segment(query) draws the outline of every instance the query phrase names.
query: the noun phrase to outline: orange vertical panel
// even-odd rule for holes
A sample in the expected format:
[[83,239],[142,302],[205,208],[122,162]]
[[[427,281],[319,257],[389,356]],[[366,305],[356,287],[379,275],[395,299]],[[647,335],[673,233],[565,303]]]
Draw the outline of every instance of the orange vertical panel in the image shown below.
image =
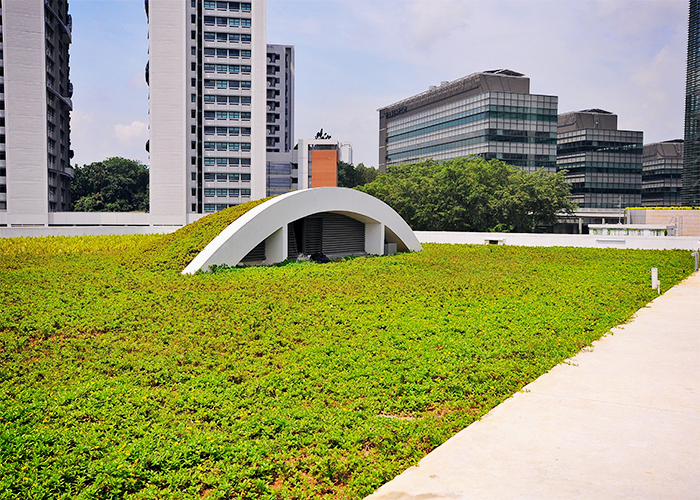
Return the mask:
[[337,187],[337,174],[338,152],[335,150],[312,150],[311,159],[312,181],[311,188],[324,187]]

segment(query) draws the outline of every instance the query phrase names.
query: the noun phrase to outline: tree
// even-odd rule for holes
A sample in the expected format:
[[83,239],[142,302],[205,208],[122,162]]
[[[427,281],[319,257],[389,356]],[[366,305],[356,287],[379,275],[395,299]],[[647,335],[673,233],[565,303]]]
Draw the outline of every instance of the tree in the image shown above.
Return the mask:
[[354,166],[345,162],[339,161],[338,164],[338,187],[354,188],[355,187],[364,185],[375,180],[379,172],[377,169],[370,167],[365,167],[363,163]]
[[149,183],[149,173],[148,168],[139,162],[118,157],[112,157],[100,162],[96,162],[75,168],[75,175],[71,185],[72,196],[74,201],[72,207],[74,211],[101,212],[109,212],[148,211],[149,205],[148,187]]
[[463,158],[439,163],[431,160],[416,164],[408,164],[390,167],[386,174],[380,174],[375,181],[357,188],[384,201],[398,212],[414,230],[534,232],[538,226],[554,224],[559,214],[572,212],[576,207],[569,200],[570,188],[564,179],[564,173],[548,174],[543,170],[533,173],[528,173],[498,160],[486,160],[479,158]]
[[331,139],[331,136],[327,133],[324,132],[323,128],[321,128],[319,132],[316,133],[315,138],[316,139],[320,139],[324,140],[327,139]]

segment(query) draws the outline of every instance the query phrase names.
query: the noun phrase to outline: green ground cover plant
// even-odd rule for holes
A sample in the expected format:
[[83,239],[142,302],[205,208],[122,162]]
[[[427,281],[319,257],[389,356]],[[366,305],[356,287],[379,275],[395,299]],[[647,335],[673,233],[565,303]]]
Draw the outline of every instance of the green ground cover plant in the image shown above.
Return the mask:
[[376,258],[359,258],[328,264],[292,263],[270,268],[235,268],[183,277],[178,272],[216,233],[245,211],[245,207],[220,212],[171,235],[0,240],[0,499],[99,498],[266,498],[362,498],[543,373],[626,320],[656,295],[649,285],[648,269],[658,267],[665,287],[678,283],[693,270],[688,252],[480,246],[425,245],[424,252]]

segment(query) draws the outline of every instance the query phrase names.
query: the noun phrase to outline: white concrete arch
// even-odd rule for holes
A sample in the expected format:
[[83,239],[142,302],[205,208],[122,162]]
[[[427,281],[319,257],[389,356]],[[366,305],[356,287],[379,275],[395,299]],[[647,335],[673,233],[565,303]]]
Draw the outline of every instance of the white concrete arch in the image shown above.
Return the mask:
[[422,246],[406,222],[388,205],[376,198],[354,189],[338,188],[316,188],[291,192],[278,196],[252,209],[231,224],[214,239],[185,269],[181,274],[192,274],[201,269],[207,270],[211,265],[225,264],[235,266],[262,241],[266,241],[266,264],[278,263],[288,258],[288,224],[311,215],[327,212],[342,214],[365,223],[365,254],[384,255],[384,243],[396,243],[399,251],[422,251]]

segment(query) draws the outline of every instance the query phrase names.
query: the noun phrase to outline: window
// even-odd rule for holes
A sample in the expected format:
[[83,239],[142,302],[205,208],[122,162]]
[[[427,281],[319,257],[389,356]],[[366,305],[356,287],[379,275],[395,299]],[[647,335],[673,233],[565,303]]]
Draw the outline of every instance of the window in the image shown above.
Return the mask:
[[216,164],[219,166],[223,166],[227,165],[227,158],[217,158],[216,160]]
[[191,49],[191,55],[195,56],[197,55],[197,51],[196,47],[192,46]]
[[208,57],[212,57],[215,56],[216,52],[216,49],[212,48],[204,48],[204,56]]
[[216,102],[216,96],[212,95],[205,95],[204,98],[204,102],[207,103],[212,103]]
[[215,163],[215,159],[213,158],[204,158],[204,165],[214,165]]
[[215,205],[211,204],[204,204],[204,211],[207,212],[214,212],[215,210]]
[[194,40],[196,39],[196,31],[192,30],[194,31],[191,31],[191,39]]
[[229,80],[229,88],[239,88],[240,84],[240,82],[236,80]]
[[214,72],[216,68],[217,67],[213,64],[204,64],[204,71],[207,72]]
[[191,81],[191,85],[192,87],[196,87],[196,78],[192,78]]
[[251,87],[251,81],[241,81],[240,84],[241,84],[241,88],[246,89],[250,89]]
[[217,25],[220,26],[226,26],[227,23],[227,19],[225,18],[217,18]]
[[204,24],[208,26],[214,26],[216,21],[215,22],[216,18],[212,16],[204,16]]
[[250,135],[251,133],[251,128],[249,127],[245,127],[241,129],[241,133],[244,135]]
[[250,120],[251,118],[251,113],[249,112],[242,112],[241,115],[241,119],[246,120]]
[[207,119],[214,119],[215,117],[215,113],[212,111],[204,111],[204,118]]
[[197,180],[197,176],[196,172],[192,172],[191,175],[191,179],[192,181],[196,181]]
[[238,65],[229,65],[229,73],[239,73],[240,71],[240,66]]
[[250,166],[251,164],[251,159],[249,158],[242,158],[241,161],[241,165],[244,166]]
[[191,101],[192,103],[196,103],[197,102],[197,98],[196,94],[191,94]]
[[229,181],[232,182],[238,182],[240,177],[240,174],[236,173],[229,173]]
[[249,34],[242,34],[241,37],[241,41],[245,43],[250,43],[252,40],[252,36]]
[[251,96],[243,96],[240,98],[241,104],[247,105],[250,105],[251,103]]
[[216,65],[216,69],[218,73],[226,73],[228,70],[228,66],[226,65]]
[[240,53],[241,57],[245,58],[249,58],[252,57],[252,51],[250,50],[241,50]]
[[226,10],[228,7],[228,2],[224,1],[217,1],[217,9],[222,9]]
[[228,81],[224,80],[217,80],[216,83],[216,87],[219,88],[224,88],[224,89],[228,87]]
[[242,66],[241,67],[241,72],[246,73],[250,73],[252,69],[250,65],[244,65]]
[[205,88],[214,88],[216,83],[216,81],[212,79],[206,79],[205,78],[204,83]]
[[204,35],[204,40],[210,40],[212,41],[216,39],[216,36],[214,32],[205,32]]
[[239,96],[229,96],[229,103],[232,104],[238,104],[239,102]]
[[207,9],[214,9],[216,5],[216,2],[212,0],[205,0],[204,3],[204,8]]
[[195,109],[191,110],[191,118],[195,119],[197,117],[197,113]]
[[192,62],[191,65],[191,71],[196,71],[197,69],[197,64],[196,62]]
[[240,2],[229,2],[229,9],[232,10],[239,10],[240,8]]
[[194,202],[191,206],[191,210],[192,212],[196,212],[196,205]]
[[191,141],[191,149],[195,150],[196,148],[196,141]]
[[191,132],[192,134],[196,134],[197,130],[196,129],[196,125],[192,125],[191,128]]
[[227,127],[216,127],[216,131],[217,135],[227,135],[228,130]]
[[[229,164],[232,165],[238,165],[239,163],[239,159],[237,158],[229,158]],[[231,174],[229,175],[233,175],[235,174]],[[230,178],[229,180],[231,180]]]
[[240,131],[241,130],[237,127],[229,127],[228,129],[229,135],[234,136],[235,136],[239,135]]
[[217,182],[226,182],[227,178],[227,174],[225,173],[217,173],[216,176]]
[[220,151],[224,150],[224,152],[227,148],[227,143],[223,142],[217,142],[216,145],[216,149]]
[[225,33],[217,33],[217,41],[220,42],[226,42],[227,40],[227,34]]
[[241,174],[241,180],[244,182],[250,182],[251,180],[251,174],[249,173],[243,173],[245,174]]
[[217,95],[216,98],[216,102],[219,104],[224,104],[228,103],[228,96],[222,95]]
[[251,3],[241,3],[241,10],[246,11],[251,11],[252,5]]
[[241,143],[241,149],[244,150],[250,150],[251,148],[251,143]]
[[211,188],[205,188],[204,191],[204,196],[208,196],[207,197],[211,196],[215,196],[215,189]]
[[240,113],[238,112],[229,112],[229,119],[232,120],[239,120],[240,118]]
[[232,197],[238,197],[239,195],[239,189],[229,189],[229,196]]
[[191,159],[191,165],[196,165],[196,157],[192,156]]
[[241,19],[241,26],[244,27],[251,27],[252,24],[250,19]]
[[228,57],[228,50],[226,49],[217,49],[217,57],[221,57],[225,58]]
[[216,116],[217,120],[226,120],[228,117],[228,113],[224,111],[225,112],[219,112],[216,112]]
[[215,179],[215,174],[213,173],[205,173],[204,176],[204,180],[207,181],[214,181]]
[[241,196],[251,196],[251,190],[249,189],[241,189]]
[[224,210],[228,208],[228,205],[226,204],[216,204],[216,210],[219,211]]
[[239,150],[240,148],[240,144],[238,143],[229,143],[229,150]]
[[214,150],[215,148],[215,143],[213,142],[204,142],[204,149],[207,150]]
[[[235,42],[239,42],[240,40],[240,35],[238,34],[229,34],[229,41]],[[237,57],[241,54],[239,54],[239,50],[230,50],[230,57],[234,57],[234,53],[235,53],[235,57]]]
[[215,132],[215,127],[207,126],[205,127],[204,128],[204,134],[208,135],[216,133]]
[[240,26],[240,22],[241,20],[237,18],[230,18],[229,21],[229,26],[236,27]]
[[216,195],[219,197],[227,197],[228,195],[228,189],[217,189],[216,191]]

